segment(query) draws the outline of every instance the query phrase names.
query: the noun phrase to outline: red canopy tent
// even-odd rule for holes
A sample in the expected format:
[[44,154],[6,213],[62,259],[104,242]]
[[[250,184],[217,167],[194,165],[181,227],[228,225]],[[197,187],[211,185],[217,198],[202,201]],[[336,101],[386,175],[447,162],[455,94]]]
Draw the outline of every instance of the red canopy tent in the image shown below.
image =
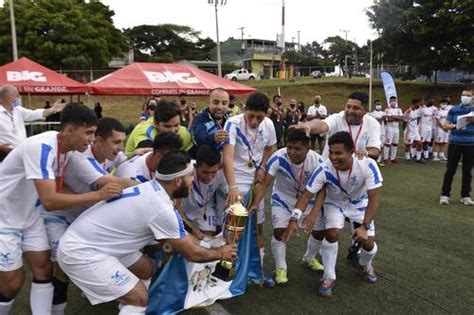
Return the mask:
[[12,85],[16,87],[21,94],[40,94],[44,95],[61,94],[78,94],[87,92],[87,86],[43,66],[25,57],[24,57],[0,67],[0,86],[5,85]]
[[91,94],[112,95],[155,95],[174,96],[183,94],[190,96],[199,96],[208,95],[211,90],[218,87],[222,87],[232,94],[248,94],[254,92],[256,89],[225,79],[191,66],[182,64],[146,63],[134,63],[123,68],[89,83],[87,85]]

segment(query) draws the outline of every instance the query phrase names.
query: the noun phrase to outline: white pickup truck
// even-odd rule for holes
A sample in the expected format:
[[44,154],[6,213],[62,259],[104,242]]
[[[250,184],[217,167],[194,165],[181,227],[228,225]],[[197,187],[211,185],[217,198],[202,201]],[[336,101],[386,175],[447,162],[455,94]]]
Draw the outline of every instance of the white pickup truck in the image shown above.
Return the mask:
[[258,76],[254,73],[249,72],[247,69],[237,69],[239,70],[234,70],[234,71],[230,73],[225,75],[224,78],[234,81],[249,80],[255,80],[257,77]]

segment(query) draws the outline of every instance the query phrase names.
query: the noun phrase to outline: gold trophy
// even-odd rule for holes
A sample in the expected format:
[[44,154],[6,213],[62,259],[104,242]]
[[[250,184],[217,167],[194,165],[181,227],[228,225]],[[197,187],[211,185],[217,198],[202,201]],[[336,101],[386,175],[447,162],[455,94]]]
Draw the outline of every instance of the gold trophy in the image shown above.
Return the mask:
[[[237,202],[229,206],[225,211],[226,215],[226,219],[224,233],[224,238],[227,244],[233,244],[237,243],[244,233],[247,221],[249,214],[247,210],[239,200]],[[235,272],[235,267],[232,261],[227,261],[223,260],[217,263],[213,276],[220,279],[224,281],[230,281],[234,278]]]

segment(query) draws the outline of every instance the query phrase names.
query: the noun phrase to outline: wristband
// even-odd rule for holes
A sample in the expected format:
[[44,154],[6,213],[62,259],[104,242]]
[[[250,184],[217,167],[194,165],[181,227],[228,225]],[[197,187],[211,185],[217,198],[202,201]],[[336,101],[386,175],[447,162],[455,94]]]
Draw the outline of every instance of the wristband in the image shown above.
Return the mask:
[[229,187],[229,191],[235,188],[239,188],[238,187],[237,185],[232,185]]
[[295,208],[295,210],[294,208],[291,215],[291,219],[296,219],[298,222],[301,217],[303,213],[300,209]]

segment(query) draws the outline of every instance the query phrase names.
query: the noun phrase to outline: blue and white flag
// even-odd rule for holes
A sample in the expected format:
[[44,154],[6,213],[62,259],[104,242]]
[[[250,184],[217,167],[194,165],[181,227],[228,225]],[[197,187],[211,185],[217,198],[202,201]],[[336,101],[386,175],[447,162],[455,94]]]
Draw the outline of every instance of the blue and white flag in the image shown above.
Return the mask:
[[[263,284],[264,279],[257,240],[256,225],[256,213],[252,213],[248,219],[244,235],[238,242],[238,258],[234,261],[236,272],[233,280],[226,282],[212,275],[219,260],[207,263],[194,263],[187,261],[182,255],[173,255],[149,290],[149,300],[146,314],[171,314],[197,306],[208,306],[220,299],[226,299],[244,294],[248,283]],[[209,242],[207,246],[220,246],[224,243],[222,234]],[[200,243],[205,246],[204,242]]]
[[394,96],[397,97],[397,102],[398,100],[395,83],[390,73],[385,71],[380,73],[381,79],[384,87],[387,105],[388,107],[390,97]]

